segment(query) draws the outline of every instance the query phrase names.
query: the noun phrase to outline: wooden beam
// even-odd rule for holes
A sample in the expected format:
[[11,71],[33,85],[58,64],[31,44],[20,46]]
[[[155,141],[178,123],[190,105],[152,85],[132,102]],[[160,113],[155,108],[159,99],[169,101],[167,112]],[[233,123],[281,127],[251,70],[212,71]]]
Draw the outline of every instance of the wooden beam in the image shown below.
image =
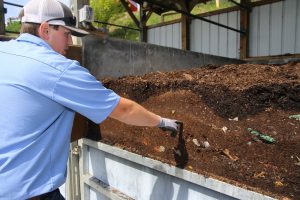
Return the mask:
[[139,21],[135,16],[131,10],[128,5],[128,4],[129,3],[124,0],[120,0],[120,1],[130,16],[138,28],[139,26],[140,28],[140,22]]
[[182,37],[181,39],[182,41],[182,49],[186,50],[190,50],[190,22],[191,22],[190,18],[185,15],[182,15],[181,20],[181,25],[182,35],[181,33]]
[[188,8],[190,12],[199,2],[199,0],[189,0],[188,3]]
[[[244,34],[240,34],[240,59],[243,59],[248,58],[249,54],[249,29],[250,11],[245,9],[241,9],[240,12],[240,29],[244,31],[246,33]],[[250,0],[241,0],[241,4],[247,6],[249,6]]]
[[251,3],[251,7],[259,6],[268,4],[275,3],[281,1],[285,1],[283,0],[260,0],[262,1],[253,2]]
[[3,0],[0,0],[0,35],[4,35],[5,33],[5,21],[4,10],[5,12],[4,8],[4,5]]
[[146,19],[146,23],[148,21],[151,16],[153,12],[154,11],[148,11],[147,14]]
[[176,2],[179,3],[179,4],[181,8],[181,10],[186,11],[184,12],[188,12],[188,9],[187,4],[188,6],[187,0],[180,0]]
[[[182,14],[181,17],[181,27],[182,35],[181,33],[182,39],[181,37],[182,43],[182,49],[186,50],[190,50],[190,28],[191,18],[186,15]],[[187,13],[190,13],[189,6],[189,2],[186,0],[185,0],[181,3],[183,3],[182,8],[183,11]]]

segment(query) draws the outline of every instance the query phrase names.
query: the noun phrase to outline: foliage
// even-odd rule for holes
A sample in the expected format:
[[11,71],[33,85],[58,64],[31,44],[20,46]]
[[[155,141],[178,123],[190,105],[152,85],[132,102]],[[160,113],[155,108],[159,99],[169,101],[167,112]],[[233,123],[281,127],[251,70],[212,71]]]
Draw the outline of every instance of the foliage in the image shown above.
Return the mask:
[[[198,4],[195,6],[191,13],[194,14],[199,14],[208,12],[220,9],[222,9],[234,6],[234,4],[233,3],[228,1],[229,0],[220,0],[220,6],[218,9],[216,6],[216,2],[214,1],[210,1],[204,4],[205,3]],[[239,1],[235,1],[238,2],[239,4]]]
[[21,23],[19,22],[12,22],[8,24],[5,29],[6,31],[19,32],[21,27]]
[[[139,36],[140,32],[137,30],[128,29],[112,26],[111,26],[109,30],[110,30],[110,36],[125,39],[135,41],[139,41]],[[124,26],[136,29],[138,29],[138,28],[130,17],[127,12],[126,12],[122,18],[116,19],[113,22],[113,23]]]
[[[103,0],[90,0],[90,4],[94,11],[95,21],[98,21],[125,26],[133,28],[137,28],[133,21],[132,20],[119,0],[109,0],[111,1]],[[110,30],[109,31],[109,36],[125,39],[134,40],[138,40],[139,38],[139,32],[137,31],[123,28],[107,25],[99,23],[95,23],[95,27],[101,28],[100,27]]]
[[118,0],[109,0],[111,1],[103,0],[91,0],[90,3],[91,7],[93,8],[95,20],[97,21],[108,22],[112,21],[114,19],[118,18],[123,17],[124,13],[125,13],[125,9]]

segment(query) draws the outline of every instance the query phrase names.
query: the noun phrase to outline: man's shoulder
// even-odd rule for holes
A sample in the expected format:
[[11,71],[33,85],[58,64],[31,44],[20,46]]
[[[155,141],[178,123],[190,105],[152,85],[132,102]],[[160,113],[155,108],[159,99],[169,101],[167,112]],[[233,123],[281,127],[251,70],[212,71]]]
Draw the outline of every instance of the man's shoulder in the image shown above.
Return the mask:
[[37,56],[33,57],[33,58],[42,63],[52,68],[61,72],[65,71],[69,66],[75,62],[76,61],[71,60],[56,52],[51,50],[45,49],[44,51],[40,51]]
[[22,43],[14,41],[9,41],[11,42],[3,42],[0,46],[0,52],[14,56],[16,60],[17,59],[27,60],[32,63],[36,65],[42,65],[45,67],[49,67],[60,72],[62,72],[66,70],[69,66],[75,62],[75,61],[71,60],[56,52],[44,46],[40,46],[35,44],[29,43]]

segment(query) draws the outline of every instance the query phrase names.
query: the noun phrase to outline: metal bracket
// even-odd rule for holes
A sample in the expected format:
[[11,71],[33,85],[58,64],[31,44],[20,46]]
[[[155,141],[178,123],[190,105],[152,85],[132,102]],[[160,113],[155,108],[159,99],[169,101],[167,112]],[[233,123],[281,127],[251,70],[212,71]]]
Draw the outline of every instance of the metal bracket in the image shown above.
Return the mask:
[[112,200],[134,200],[134,199],[130,197],[116,189],[112,187],[106,183],[89,174],[87,174],[83,176],[83,178],[84,182],[99,192],[103,195]]
[[73,147],[72,151],[71,151],[73,155],[79,156],[81,149],[81,147],[80,146],[76,146],[74,147]]

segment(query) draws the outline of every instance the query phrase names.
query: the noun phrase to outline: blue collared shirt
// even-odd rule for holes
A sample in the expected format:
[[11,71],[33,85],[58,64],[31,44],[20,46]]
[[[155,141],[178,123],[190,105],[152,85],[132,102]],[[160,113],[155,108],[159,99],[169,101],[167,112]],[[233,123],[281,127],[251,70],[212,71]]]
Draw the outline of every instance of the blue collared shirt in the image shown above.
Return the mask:
[[75,111],[94,121],[99,123],[108,117],[119,101],[120,97],[112,91],[107,89],[76,61],[70,60],[57,53],[43,40],[30,34],[22,34],[18,39],[7,42],[0,42],[0,200],[17,199],[21,200],[54,190],[65,182],[70,136]]

